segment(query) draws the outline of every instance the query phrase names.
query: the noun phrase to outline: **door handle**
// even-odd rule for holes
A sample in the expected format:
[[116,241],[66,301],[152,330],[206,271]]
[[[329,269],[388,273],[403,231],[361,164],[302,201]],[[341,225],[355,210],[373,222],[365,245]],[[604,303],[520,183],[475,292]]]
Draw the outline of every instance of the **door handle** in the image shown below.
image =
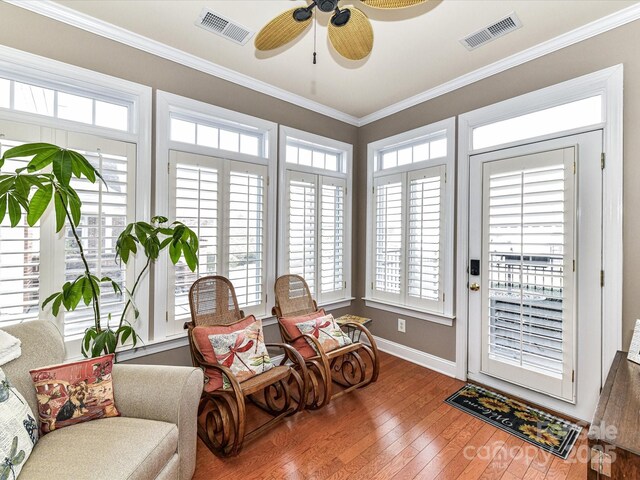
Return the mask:
[[480,285],[477,283],[473,283],[468,287],[473,291],[478,291],[480,289]]

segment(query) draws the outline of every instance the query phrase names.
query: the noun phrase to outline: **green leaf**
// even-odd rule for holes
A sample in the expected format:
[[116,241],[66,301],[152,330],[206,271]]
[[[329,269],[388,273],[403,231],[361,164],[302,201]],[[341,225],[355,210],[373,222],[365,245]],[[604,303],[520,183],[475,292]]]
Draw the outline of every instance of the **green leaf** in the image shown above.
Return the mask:
[[57,152],[58,148],[54,149],[49,149],[39,153],[35,155],[26,167],[28,172],[33,172],[41,170],[51,164],[53,159],[53,155]]
[[31,199],[27,216],[27,221],[30,226],[34,226],[45,212],[51,200],[53,193],[53,186],[49,184],[38,189]]
[[175,266],[179,260],[181,255],[182,249],[182,245],[179,243],[172,242],[170,245],[169,250],[170,259]]
[[54,152],[59,150],[58,146],[47,143],[31,143],[14,147],[6,151],[2,158],[3,160],[11,158],[26,157],[45,153],[53,150]]
[[[97,174],[99,177],[99,173],[87,159],[82,155],[77,152],[69,150],[69,153],[72,159],[72,162],[76,169],[86,177],[91,183],[95,183]],[[75,175],[78,177],[81,175]]]
[[182,242],[182,251],[187,265],[192,272],[196,270],[197,264],[197,258],[193,252],[190,246],[187,242]]
[[41,306],[43,310],[45,308],[47,304],[54,300],[54,299],[60,295],[60,292],[56,292],[45,299]]
[[65,194],[60,192],[56,192],[54,199],[54,203],[56,218],[56,232],[61,231],[64,226],[66,217],[66,199]]
[[108,353],[114,353],[116,349],[117,345],[117,339],[114,331],[113,331],[109,329],[105,331],[106,335],[106,345]]
[[167,223],[168,222],[168,218],[163,216],[154,216],[153,218],[152,216],[151,222],[157,224]]
[[72,174],[72,165],[71,156],[67,150],[60,149],[53,157],[53,172],[55,176],[61,185],[65,187],[69,187]]
[[94,340],[93,345],[91,349],[91,357],[98,357],[102,355],[105,346],[106,340],[106,335],[107,331],[103,329],[103,331],[97,334]]
[[89,356],[88,355],[91,343],[95,338],[97,334],[95,327],[86,328],[81,346],[81,352],[85,358]]
[[8,196],[8,207],[10,222],[12,228],[16,226],[20,221],[22,214],[19,202],[17,200],[14,196]]
[[4,195],[5,194],[14,187],[16,179],[16,175],[3,175],[0,179],[0,195]]
[[84,304],[88,306],[91,302],[93,298],[93,294],[90,283],[88,282],[86,278],[82,278],[82,292]]
[[53,315],[57,317],[63,300],[63,298],[62,294],[59,294],[57,298],[55,300],[52,306],[52,311]]
[[79,200],[73,196],[69,196],[68,199],[69,199],[68,203],[71,216],[75,226],[78,226],[81,220],[81,204]]
[[19,196],[23,197],[28,198],[30,191],[32,185],[27,179],[25,175],[17,175],[15,183],[15,190]]
[[4,195],[0,196],[0,224],[4,221],[5,213],[6,215],[7,205],[7,195]]

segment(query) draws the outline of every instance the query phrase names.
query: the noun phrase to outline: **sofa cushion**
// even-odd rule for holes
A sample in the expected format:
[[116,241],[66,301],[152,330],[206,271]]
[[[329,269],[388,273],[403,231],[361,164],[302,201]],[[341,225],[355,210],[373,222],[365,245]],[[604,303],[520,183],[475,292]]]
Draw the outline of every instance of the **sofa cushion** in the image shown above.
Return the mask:
[[[294,317],[282,317],[277,319],[291,338],[295,338],[300,336],[300,332],[296,324],[309,321],[326,315],[324,309],[320,309],[317,311],[306,315]],[[313,348],[309,344],[306,339],[300,338],[292,343],[292,346],[305,358],[310,358],[316,356],[317,354]]]
[[178,445],[178,431],[176,425],[157,421],[123,417],[114,417],[78,424],[54,431],[41,438],[36,445],[20,476],[20,480],[39,480],[47,478],[67,478],[77,480],[115,480],[119,479],[138,480],[155,479],[170,461],[176,452]]
[[113,417],[120,415],[115,405],[113,391],[112,373],[114,353],[97,358],[91,358],[77,362],[63,364],[36,369],[30,371],[38,398],[38,405],[40,424],[40,432],[44,435],[54,430],[78,423],[102,418]]

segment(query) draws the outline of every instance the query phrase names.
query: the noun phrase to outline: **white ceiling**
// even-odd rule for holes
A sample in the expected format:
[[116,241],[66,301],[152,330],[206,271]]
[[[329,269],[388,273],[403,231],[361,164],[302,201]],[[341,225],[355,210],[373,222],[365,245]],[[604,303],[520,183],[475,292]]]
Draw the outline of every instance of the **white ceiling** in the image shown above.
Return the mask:
[[[425,4],[401,10],[379,10],[364,6],[357,0],[343,1],[341,5],[354,4],[368,15],[373,25],[375,39],[373,51],[365,60],[354,62],[345,60],[335,53],[328,44],[326,24],[329,14],[318,15],[317,43],[318,64],[312,65],[313,29],[309,29],[297,40],[273,52],[257,52],[251,41],[243,47],[193,25],[202,8],[207,7],[257,32],[266,22],[286,9],[306,5],[305,1],[279,0],[58,0],[62,5],[123,28],[356,117],[362,117],[591,22],[638,2],[629,0],[432,0]],[[467,51],[458,40],[502,18],[514,11],[524,24],[522,28],[472,51]]]

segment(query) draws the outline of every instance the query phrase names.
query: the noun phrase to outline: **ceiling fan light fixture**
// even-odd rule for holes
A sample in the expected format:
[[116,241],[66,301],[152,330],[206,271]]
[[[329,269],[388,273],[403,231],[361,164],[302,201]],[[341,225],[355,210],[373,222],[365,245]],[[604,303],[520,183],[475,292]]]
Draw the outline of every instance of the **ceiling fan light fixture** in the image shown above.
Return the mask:
[[339,0],[315,0],[311,5],[311,6],[316,5],[320,11],[325,12],[331,12],[335,10],[336,10]]
[[331,19],[331,24],[337,27],[341,27],[347,24],[351,17],[351,11],[346,8],[342,10],[337,10]]

